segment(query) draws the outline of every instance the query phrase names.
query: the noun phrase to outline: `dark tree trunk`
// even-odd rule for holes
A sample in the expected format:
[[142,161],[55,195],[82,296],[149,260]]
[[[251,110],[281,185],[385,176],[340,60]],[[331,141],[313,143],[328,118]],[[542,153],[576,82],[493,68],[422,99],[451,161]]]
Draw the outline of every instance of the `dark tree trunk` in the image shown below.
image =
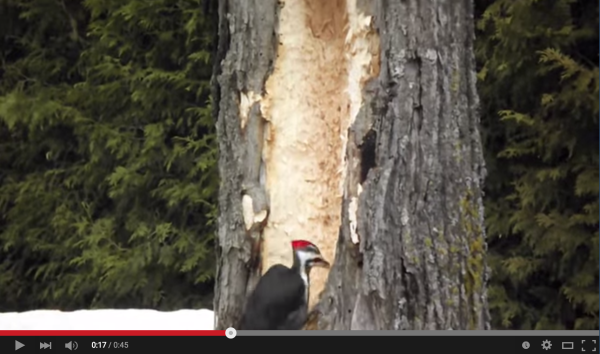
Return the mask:
[[[278,5],[276,0],[247,1],[243,0],[219,0],[219,15],[218,44],[213,81],[214,110],[217,120],[217,131],[219,143],[219,171],[221,180],[219,194],[218,242],[217,251],[218,259],[214,306],[216,328],[224,329],[236,325],[240,320],[248,291],[252,289],[252,279],[258,276],[257,265],[253,256],[254,243],[245,227],[242,204],[244,187],[264,196],[265,190],[260,184],[260,173],[262,142],[262,134],[258,134],[265,124],[256,107],[252,110],[248,129],[253,135],[245,135],[240,123],[240,95],[247,91],[262,93],[276,55],[277,40],[276,33]],[[252,230],[253,234],[261,231]]]
[[[260,273],[276,262],[291,263],[290,239],[304,238],[315,242],[334,264],[330,272],[311,274],[311,317],[307,329],[489,329],[486,285],[488,275],[481,194],[485,172],[479,134],[478,98],[475,88],[473,1],[412,0],[398,1],[315,0],[259,1],[220,1],[220,41],[215,84],[221,175],[219,234],[219,263],[215,299],[217,328],[236,327],[243,309],[245,298]],[[252,255],[263,254],[260,266]]]

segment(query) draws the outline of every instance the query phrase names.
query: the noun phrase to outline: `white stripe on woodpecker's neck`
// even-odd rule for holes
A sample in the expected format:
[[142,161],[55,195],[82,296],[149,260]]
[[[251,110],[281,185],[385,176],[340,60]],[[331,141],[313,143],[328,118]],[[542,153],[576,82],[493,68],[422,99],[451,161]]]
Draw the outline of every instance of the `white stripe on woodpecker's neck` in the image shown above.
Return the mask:
[[313,257],[311,253],[301,251],[297,251],[296,254],[299,264],[299,274],[304,282],[306,288],[305,289],[305,296],[307,302],[308,300],[309,280],[307,272],[307,266],[308,261],[312,259]]
[[309,282],[307,273],[303,270],[301,270],[300,273],[300,275],[304,282],[307,287]]
[[304,295],[306,303],[308,303],[309,285],[309,280],[307,272],[306,272],[304,267],[301,267],[300,270],[300,275],[302,279],[304,282],[305,287],[304,291]]

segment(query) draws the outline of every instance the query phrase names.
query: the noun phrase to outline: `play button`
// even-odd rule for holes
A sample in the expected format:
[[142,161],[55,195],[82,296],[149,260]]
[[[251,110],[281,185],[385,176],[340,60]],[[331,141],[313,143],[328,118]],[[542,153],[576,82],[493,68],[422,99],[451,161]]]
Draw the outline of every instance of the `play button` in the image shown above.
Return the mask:
[[15,351],[20,349],[21,348],[25,346],[24,344],[20,343],[20,342],[15,340]]

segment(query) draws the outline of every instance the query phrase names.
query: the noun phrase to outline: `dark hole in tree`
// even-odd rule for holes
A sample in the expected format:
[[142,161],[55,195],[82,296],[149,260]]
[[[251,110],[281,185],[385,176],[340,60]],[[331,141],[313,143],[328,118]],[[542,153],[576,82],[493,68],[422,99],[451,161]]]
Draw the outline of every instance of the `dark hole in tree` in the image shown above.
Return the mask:
[[364,267],[363,266],[363,255],[359,253],[357,257],[357,266],[360,268]]
[[366,180],[369,170],[376,166],[376,146],[377,134],[375,130],[371,129],[365,136],[362,143],[359,147],[361,152],[361,165],[360,182],[361,184]]

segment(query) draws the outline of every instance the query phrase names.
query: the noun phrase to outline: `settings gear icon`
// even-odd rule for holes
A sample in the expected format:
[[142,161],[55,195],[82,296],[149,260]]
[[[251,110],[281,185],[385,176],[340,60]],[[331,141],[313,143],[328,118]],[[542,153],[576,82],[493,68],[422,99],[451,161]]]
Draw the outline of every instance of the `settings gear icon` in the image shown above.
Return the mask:
[[544,350],[548,350],[550,349],[552,345],[550,341],[548,340],[544,340],[542,343],[542,347]]

